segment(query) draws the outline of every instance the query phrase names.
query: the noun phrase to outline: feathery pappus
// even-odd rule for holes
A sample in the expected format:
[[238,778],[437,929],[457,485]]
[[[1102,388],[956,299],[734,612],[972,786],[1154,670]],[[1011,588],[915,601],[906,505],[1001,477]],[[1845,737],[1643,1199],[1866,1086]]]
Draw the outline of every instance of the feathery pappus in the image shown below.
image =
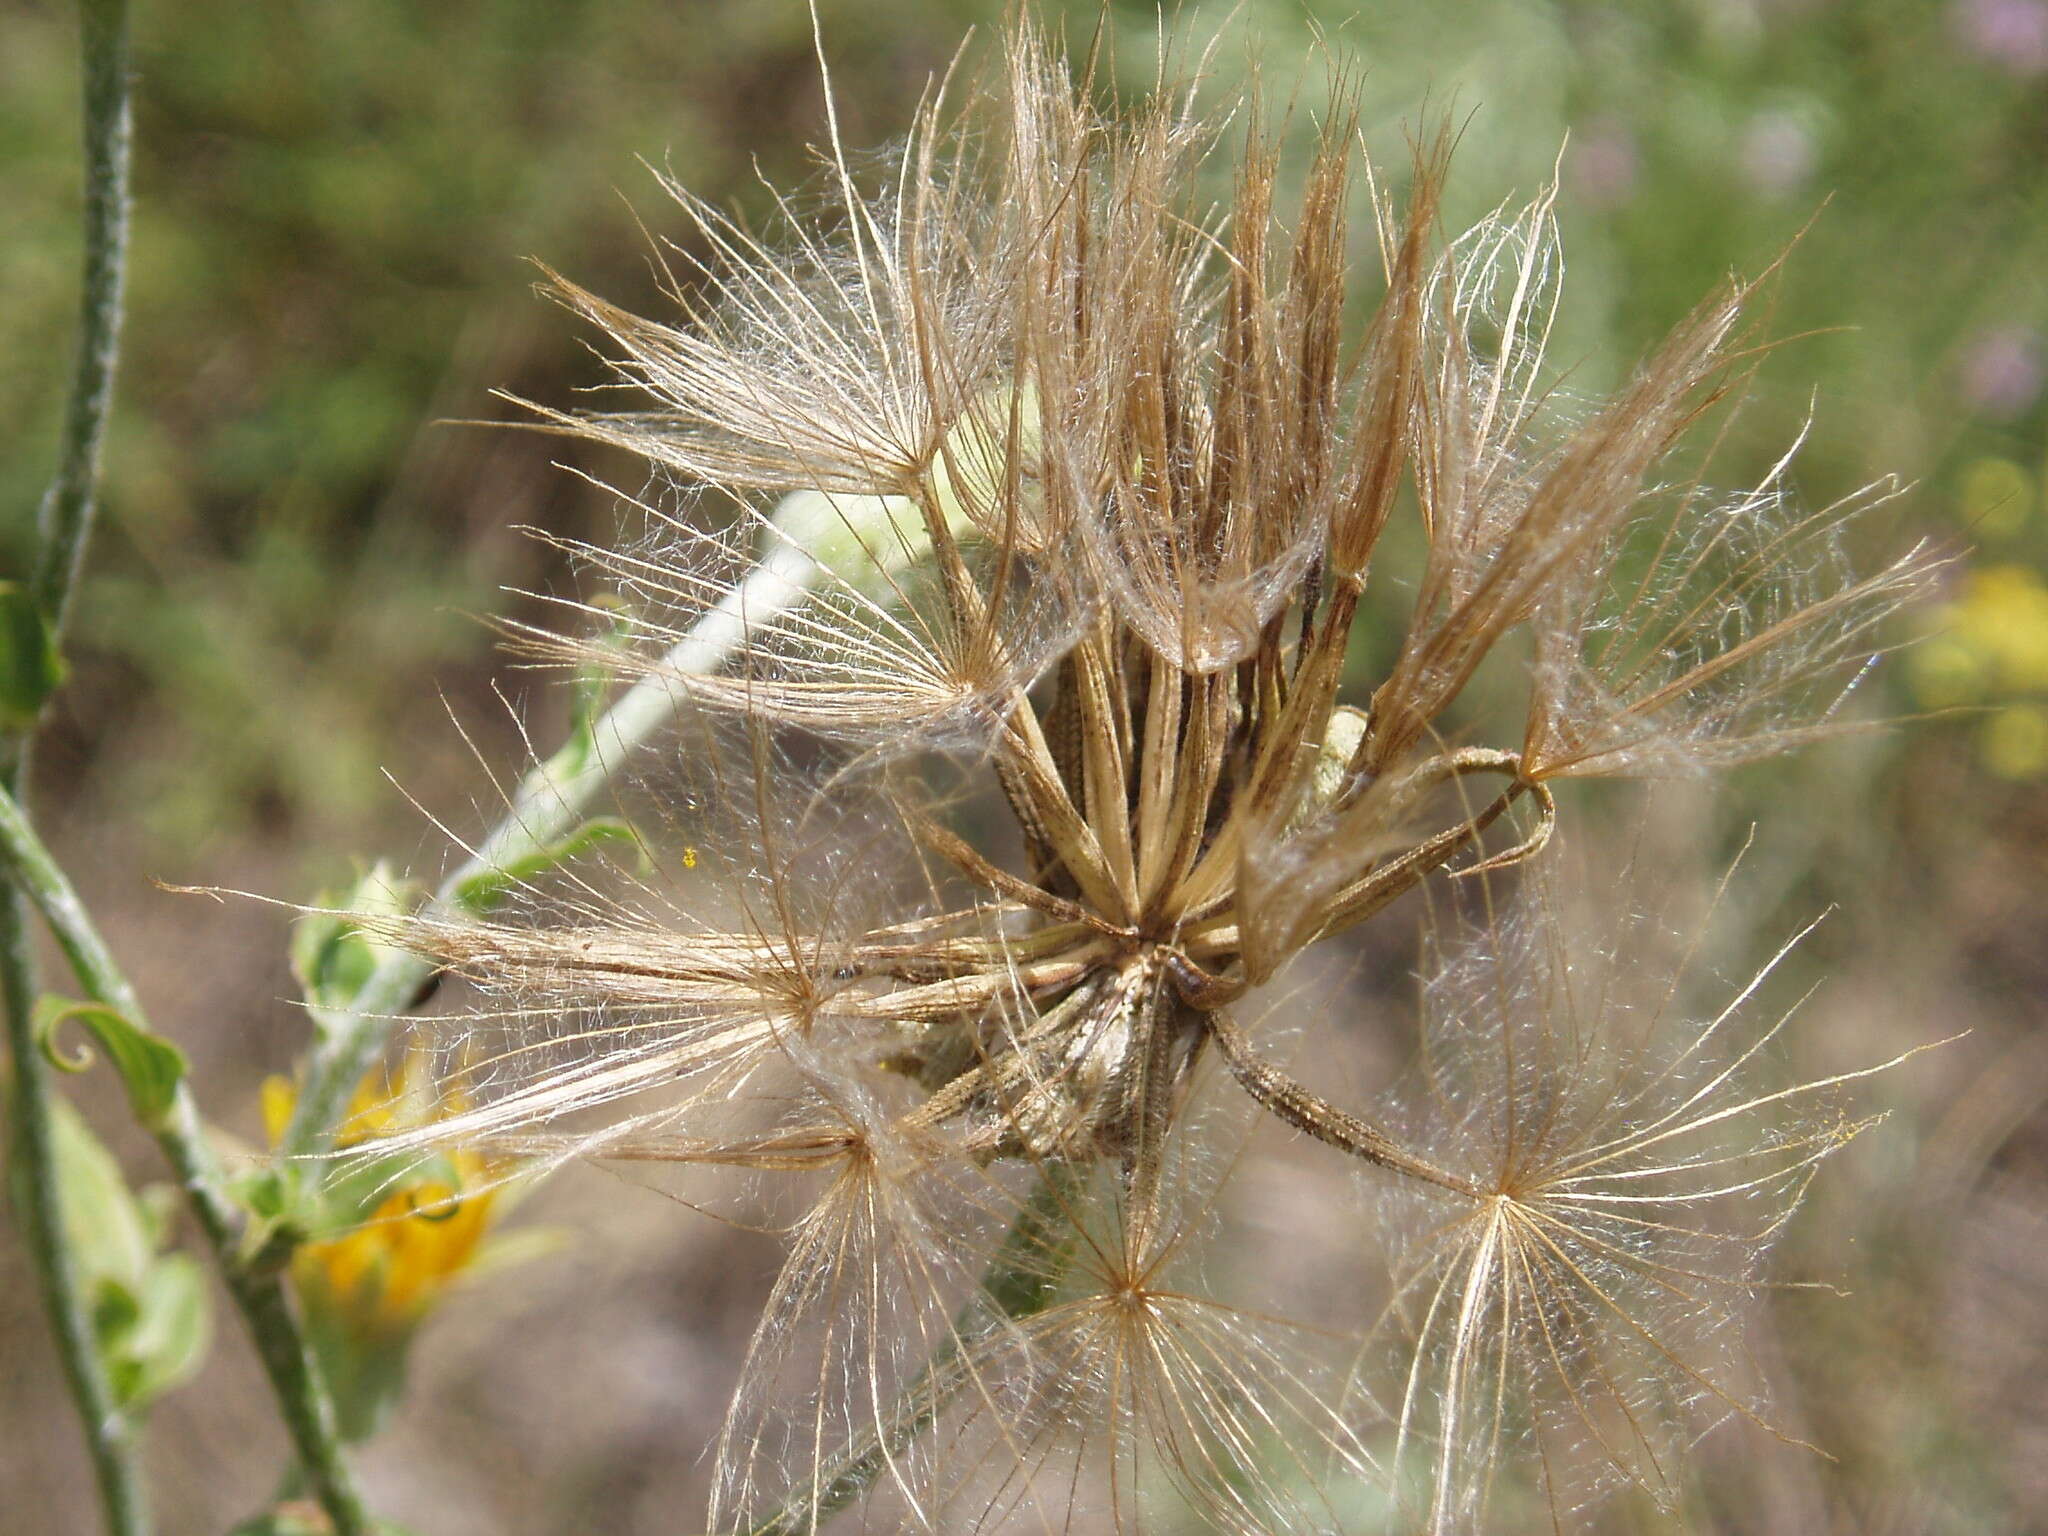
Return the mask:
[[[642,319],[551,273],[552,293],[599,330],[633,409],[540,415],[551,428],[627,449],[652,467],[641,541],[572,547],[621,601],[605,637],[525,635],[541,654],[672,691],[693,733],[642,775],[722,818],[692,840],[690,898],[638,904],[587,883],[504,923],[386,921],[379,928],[505,1001],[466,1027],[460,1111],[411,1136],[533,1156],[655,1159],[783,1178],[806,1191],[718,1447],[708,1528],[764,1536],[848,1524],[915,1531],[1177,1529],[1191,1511],[1227,1532],[1450,1530],[1483,1525],[1495,1463],[1532,1439],[1557,1486],[1669,1479],[1667,1417],[1699,1403],[1755,1415],[1754,1400],[1637,1309],[1729,1317],[1811,1168],[1856,1122],[1778,1119],[1803,1100],[1757,1088],[1730,1009],[1659,1056],[1566,982],[1550,902],[1527,902],[1440,964],[1431,995],[1466,999],[1430,1029],[1438,1095],[1346,1107],[1271,1049],[1274,983],[1291,962],[1435,880],[1477,886],[1546,854],[1563,778],[1706,772],[1819,736],[1932,564],[1917,548],[1857,576],[1845,531],[1888,487],[1805,512],[1787,494],[1790,457],[1737,496],[1659,480],[1686,431],[1740,384],[1754,283],[1731,280],[1683,318],[1610,400],[1570,400],[1544,364],[1563,276],[1552,191],[1443,237],[1449,131],[1421,135],[1400,197],[1365,161],[1340,91],[1296,192],[1252,104],[1219,111],[1165,67],[1151,93],[1110,107],[1028,18],[1010,23],[985,76],[940,81],[893,156],[858,168],[832,133],[823,211],[784,204],[785,238],[763,238],[671,185],[690,226],[670,320]],[[1210,1295],[1194,1262],[1228,1158],[1228,1099],[1317,1139],[1408,1199],[1407,1375],[1370,1381],[1365,1351]],[[1455,711],[1496,652],[1522,663],[1524,709],[1502,732]]]

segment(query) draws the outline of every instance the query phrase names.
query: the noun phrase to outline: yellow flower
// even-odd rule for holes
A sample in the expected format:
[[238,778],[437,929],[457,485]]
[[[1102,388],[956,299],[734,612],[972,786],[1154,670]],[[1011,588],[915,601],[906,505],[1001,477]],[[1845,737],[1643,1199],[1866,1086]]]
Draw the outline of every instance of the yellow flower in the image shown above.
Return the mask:
[[[501,1201],[507,1164],[462,1148],[424,1162],[394,1185],[379,1179],[380,1197],[337,1236],[307,1243],[294,1254],[293,1277],[302,1296],[361,1342],[387,1341],[407,1333],[477,1262]],[[346,1147],[417,1126],[431,1117],[427,1067],[422,1056],[409,1057],[394,1077],[364,1079],[336,1144]],[[262,1104],[266,1128],[274,1143],[291,1115],[297,1091],[290,1081],[274,1076],[263,1084]]]

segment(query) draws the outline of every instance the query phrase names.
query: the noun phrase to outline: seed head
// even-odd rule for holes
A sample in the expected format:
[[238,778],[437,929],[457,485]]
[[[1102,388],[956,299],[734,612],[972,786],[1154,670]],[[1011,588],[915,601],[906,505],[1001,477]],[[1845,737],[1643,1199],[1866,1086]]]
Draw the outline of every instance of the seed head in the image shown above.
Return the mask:
[[[1093,1478],[1121,1530],[1164,1488],[1231,1531],[1334,1526],[1329,1486],[1375,1475],[1353,1425],[1260,1328],[1184,1278],[1199,1063],[1210,1057],[1258,1106],[1443,1204],[1441,1255],[1424,1267],[1420,1355],[1449,1385],[1406,1391],[1408,1438],[1444,1445],[1431,1506],[1444,1519],[1471,1506],[1470,1445],[1504,1438],[1509,1362],[1547,1354],[1559,1380],[1586,1382],[1577,1415],[1632,1476],[1649,1453],[1634,1380],[1659,1350],[1631,1309],[1710,1285],[1685,1268],[1721,1231],[1689,1225],[1694,1204],[1784,1202],[1839,1131],[1730,1151],[1729,1074],[1681,1089],[1721,1032],[1646,1081],[1605,1014],[1558,1011],[1569,968],[1502,983],[1547,1032],[1546,1057],[1502,1009],[1438,1043],[1477,1058],[1427,1124],[1364,1121],[1277,1069],[1229,1010],[1307,947],[1367,920],[1425,881],[1534,859],[1556,822],[1552,778],[1718,765],[1812,736],[1873,648],[1872,627],[1927,569],[1917,552],[1853,581],[1835,556],[1856,500],[1806,519],[1784,511],[1785,465],[1732,502],[1654,486],[1683,432],[1731,386],[1751,284],[1732,281],[1685,318],[1612,400],[1567,408],[1543,358],[1562,273],[1550,191],[1438,248],[1449,133],[1421,137],[1400,202],[1359,158],[1354,117],[1333,111],[1291,207],[1257,110],[1208,112],[1178,83],[1109,112],[1024,19],[979,84],[949,74],[876,174],[859,176],[834,136],[820,217],[786,202],[787,243],[758,239],[673,187],[694,235],[671,321],[637,319],[551,273],[555,295],[597,326],[640,404],[625,413],[543,415],[555,428],[633,450],[688,497],[637,496],[651,535],[635,548],[578,547],[629,606],[626,640],[531,637],[548,654],[670,684],[693,725],[663,776],[709,786],[691,843],[715,851],[668,899],[579,890],[515,924],[395,924],[398,934],[505,1001],[466,1073],[474,1107],[419,1133],[557,1155],[590,1152],[780,1174],[810,1191],[718,1452],[713,1529],[803,1531],[872,1493],[915,1529],[980,1529],[1030,1515],[1059,1526],[1044,1469],[1058,1462],[1071,1499]],[[1531,636],[1527,715],[1499,745],[1451,741],[1460,694],[1498,645]],[[1427,548],[1420,572],[1383,571],[1381,543],[1411,489]],[[1406,612],[1392,662],[1368,677],[1353,636],[1367,612]],[[1347,255],[1358,207],[1379,237],[1363,272]],[[1494,1140],[1492,1162],[1442,1151],[1447,1133]],[[1735,1231],[1740,1289],[1765,1233]],[[1229,195],[1208,201],[1211,169],[1233,156]],[[1356,344],[1348,316],[1368,291],[1377,302]],[[1685,1365],[1677,1392],[1721,1390]]]

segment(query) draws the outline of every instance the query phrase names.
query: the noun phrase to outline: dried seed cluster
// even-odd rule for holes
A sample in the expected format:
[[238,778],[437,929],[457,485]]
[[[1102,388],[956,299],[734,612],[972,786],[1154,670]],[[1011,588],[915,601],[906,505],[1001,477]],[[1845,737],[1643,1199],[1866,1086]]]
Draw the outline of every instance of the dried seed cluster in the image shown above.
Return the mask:
[[[1438,1446],[1419,1506],[1435,1529],[1479,1519],[1486,1468],[1516,1432],[1517,1358],[1563,1383],[1585,1456],[1641,1481],[1667,1475],[1631,1416],[1656,1350],[1611,1363],[1596,1335],[1649,1336],[1625,1296],[1747,1285],[1771,1225],[1702,1236],[1729,1191],[1786,1202],[1840,1127],[1775,1141],[1766,1171],[1712,1135],[1692,1166],[1684,1128],[1733,1120],[1715,1026],[1628,1092],[1593,1070],[1603,1031],[1558,985],[1516,991],[1531,1015],[1468,1031],[1474,1053],[1510,1064],[1419,1125],[1350,1113],[1280,1068],[1232,1011],[1306,947],[1369,919],[1434,873],[1504,869],[1545,848],[1557,778],[1713,766],[1770,753],[1817,732],[1926,566],[1916,552],[1855,580],[1837,536],[1870,496],[1807,515],[1788,512],[1777,472],[1731,502],[1688,484],[1649,486],[1676,441],[1730,386],[1748,283],[1710,295],[1607,403],[1565,402],[1542,366],[1561,276],[1551,196],[1439,240],[1447,135],[1421,144],[1402,205],[1360,170],[1355,122],[1336,113],[1284,218],[1278,153],[1171,86],[1107,115],[1027,23],[1012,29],[986,85],[939,89],[899,155],[863,188],[835,143],[832,210],[774,249],[674,188],[695,229],[677,322],[638,319],[559,277],[553,291],[602,330],[646,409],[548,418],[731,499],[736,520],[644,502],[657,536],[637,549],[580,548],[630,602],[634,644],[536,639],[546,651],[672,683],[729,753],[693,767],[733,808],[722,916],[693,921],[559,899],[528,924],[404,927],[399,936],[511,998],[508,1040],[469,1056],[479,1102],[433,1135],[808,1175],[810,1189],[719,1454],[714,1529],[808,1531],[851,1502],[912,1529],[1133,1528],[1172,1490],[1227,1530],[1372,1529],[1411,1492],[1394,1466],[1412,1440]],[[1209,1057],[1259,1106],[1433,1201],[1440,1254],[1422,1264],[1421,1352],[1394,1408],[1288,1354],[1271,1331],[1175,1282],[1208,1178],[1183,1133],[1192,1076]],[[1455,744],[1445,714],[1509,635],[1529,657],[1520,740]],[[882,882],[854,830],[878,803],[922,856],[913,885]],[[930,787],[942,760],[1001,795],[1010,834],[949,816]],[[1535,1102],[1575,1106],[1462,1161],[1472,1121]],[[1370,213],[1377,312],[1352,344],[1354,204]],[[1382,533],[1415,514],[1427,538],[1420,572],[1381,572]],[[1404,612],[1405,630],[1376,676],[1361,670],[1361,617]],[[1244,140],[1221,207],[1200,201],[1219,153]],[[843,755],[784,771],[791,729]],[[1683,1360],[1679,1398],[1729,1395]],[[1526,1029],[1579,1042],[1563,1054],[1515,1045]],[[1375,1447],[1376,1412],[1400,1427],[1394,1451]],[[1659,1245],[1702,1253],[1701,1280]]]

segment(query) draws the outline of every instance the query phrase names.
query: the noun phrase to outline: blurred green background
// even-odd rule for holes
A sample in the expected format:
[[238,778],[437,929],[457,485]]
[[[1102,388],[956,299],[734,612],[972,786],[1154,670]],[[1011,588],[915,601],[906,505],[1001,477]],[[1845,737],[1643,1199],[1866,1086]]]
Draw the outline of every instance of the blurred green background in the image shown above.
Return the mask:
[[[1221,29],[1220,80],[1260,68],[1270,100],[1313,113],[1328,51],[1362,75],[1367,141],[1388,162],[1430,107],[1462,120],[1449,223],[1536,188],[1562,154],[1567,313],[1555,356],[1587,390],[1610,384],[1722,274],[1766,267],[1793,241],[1769,328],[1780,339],[1720,472],[1763,465],[1813,416],[1796,483],[1818,505],[1886,473],[1913,481],[1897,520],[1965,555],[1915,626],[1932,638],[1872,679],[1873,711],[1932,717],[1745,777],[1700,836],[1717,848],[1753,819],[1767,827],[1781,879],[1749,917],[1757,934],[1839,901],[1809,963],[1832,980],[1814,1062],[1834,1070],[1969,1027],[1971,1039],[1879,1091],[1898,1118],[1821,1190],[1789,1256],[1860,1293],[1846,1304],[1795,1295],[1772,1342],[1801,1431],[1839,1456],[1757,1459],[1771,1523],[1746,1522],[1735,1490],[1701,1496],[1701,1529],[2022,1531],[2048,1497],[2048,799],[2048,0],[1671,0],[1644,4],[1253,0],[1183,8],[1194,36]],[[644,229],[678,231],[644,159],[714,202],[765,216],[764,187],[808,178],[824,115],[807,15],[795,0],[335,0],[137,3],[137,192],[126,348],[107,467],[106,518],[78,609],[77,664],[40,759],[39,805],[164,1025],[193,1044],[209,1109],[253,1138],[255,1078],[288,1062],[297,1037],[276,916],[162,895],[143,876],[301,897],[378,851],[432,865],[442,844],[381,771],[461,828],[478,826],[492,790],[447,717],[452,709],[500,766],[521,750],[492,679],[546,715],[560,700],[502,662],[480,622],[575,580],[520,524],[604,537],[617,511],[551,458],[630,475],[592,450],[450,422],[513,416],[493,388],[561,404],[603,375],[568,319],[530,293],[535,256],[633,309],[660,310]],[[591,1278],[541,1279],[445,1324],[402,1432],[435,1453],[389,1452],[372,1470],[387,1504],[434,1531],[566,1530],[602,1489],[610,1531],[670,1530],[761,1288],[722,1280],[715,1251],[646,1232],[619,1213],[610,1318],[556,1315]],[[18,0],[0,11],[0,558],[13,568],[51,459],[74,319],[78,193],[75,26],[64,4]],[[820,0],[846,141],[877,145],[901,134],[928,80],[999,7],[962,0]],[[0,1529],[82,1529],[84,1480],[14,1250],[0,1257]],[[238,1339],[158,1415],[169,1530],[214,1530],[259,1500],[278,1455]],[[595,1359],[569,1434],[480,1365],[509,1328],[530,1339],[534,1373]],[[1119,71],[1141,86],[1154,60],[1152,6],[1111,5]],[[1086,3],[1068,13],[1082,39],[1105,13]]]

